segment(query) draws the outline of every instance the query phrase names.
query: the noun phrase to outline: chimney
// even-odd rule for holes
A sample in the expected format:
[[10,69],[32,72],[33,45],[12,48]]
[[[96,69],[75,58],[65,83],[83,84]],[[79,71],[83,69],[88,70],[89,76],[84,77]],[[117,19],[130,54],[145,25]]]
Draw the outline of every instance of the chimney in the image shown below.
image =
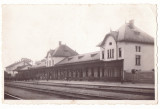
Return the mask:
[[129,21],[129,26],[132,30],[134,27],[134,20],[133,19]]
[[59,46],[61,46],[61,41],[59,41]]

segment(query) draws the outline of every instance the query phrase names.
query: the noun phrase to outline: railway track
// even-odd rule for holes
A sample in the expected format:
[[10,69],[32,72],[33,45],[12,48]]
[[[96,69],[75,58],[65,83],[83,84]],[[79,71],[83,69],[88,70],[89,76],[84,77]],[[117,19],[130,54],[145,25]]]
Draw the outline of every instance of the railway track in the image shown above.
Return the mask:
[[70,99],[83,99],[87,100],[98,99],[102,100],[103,99],[108,99],[112,100],[113,99],[117,99],[117,98],[109,96],[108,97],[98,96],[88,94],[80,93],[76,93],[68,92],[60,91],[52,90],[46,89],[48,90],[44,89],[37,88],[22,86],[16,85],[12,86],[14,85],[9,85],[7,84],[6,86],[17,88],[19,88],[27,90],[34,91],[42,93],[45,93],[50,95],[53,94],[60,95],[64,97],[68,97]]
[[10,100],[24,100],[21,98],[8,93],[4,93],[4,98]]
[[148,88],[140,88],[126,87],[112,86],[108,86],[92,85],[76,84],[71,84],[57,83],[51,84],[39,83],[39,85],[43,85],[54,86],[63,87],[78,88],[87,89],[99,91],[114,92],[123,93],[132,94],[147,95],[154,96],[154,89]]
[[143,88],[127,87],[113,86],[109,86],[97,85],[93,85],[77,84],[61,83],[53,83],[39,82],[41,83],[33,82],[21,82],[24,84],[29,84],[44,85],[49,86],[64,87],[73,88],[78,89],[76,88],[87,89],[99,91],[114,92],[122,93],[133,94],[143,95],[150,96],[154,96],[154,91],[156,91],[152,88]]
[[[18,83],[11,84],[5,83],[5,85],[11,87],[22,88],[28,90],[37,91],[43,93],[53,94],[60,95],[70,98],[81,99],[85,99],[89,100],[93,99],[112,100],[117,100],[126,99],[124,96],[124,98],[116,96],[108,95],[104,96],[100,95],[96,95],[92,94],[78,92],[78,93],[73,92],[75,91],[63,91],[57,90],[59,91],[52,89],[47,89],[39,88],[36,86],[43,86],[54,87],[55,89],[60,87],[63,88],[71,88],[71,90],[81,89],[82,90],[91,90],[105,92],[111,92],[124,94],[137,95],[149,96],[151,98],[149,99],[154,99],[154,89],[145,88],[133,88],[123,87],[107,86],[91,85],[73,84],[56,83],[48,84],[50,83],[46,83],[40,82],[42,83],[28,82],[16,82]],[[27,86],[27,85],[31,85],[32,86]],[[36,87],[34,87],[35,85]]]

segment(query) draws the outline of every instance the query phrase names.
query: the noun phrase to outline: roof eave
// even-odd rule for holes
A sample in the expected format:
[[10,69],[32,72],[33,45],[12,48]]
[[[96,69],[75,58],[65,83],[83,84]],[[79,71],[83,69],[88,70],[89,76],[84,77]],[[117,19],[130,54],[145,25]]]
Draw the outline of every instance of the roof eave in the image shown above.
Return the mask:
[[78,64],[89,63],[97,61],[102,61],[100,59],[96,59],[94,60],[90,60],[78,62],[67,63],[57,64],[56,63],[55,67],[66,65]]
[[147,42],[135,41],[124,40],[120,40],[117,42],[125,42],[134,43],[138,43],[145,44],[154,45],[154,42]]

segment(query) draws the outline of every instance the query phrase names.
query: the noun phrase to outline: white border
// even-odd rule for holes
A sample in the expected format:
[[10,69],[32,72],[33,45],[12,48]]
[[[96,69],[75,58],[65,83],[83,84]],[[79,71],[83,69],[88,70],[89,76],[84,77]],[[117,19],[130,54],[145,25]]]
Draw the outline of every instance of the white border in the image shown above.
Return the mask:
[[[158,2],[159,0],[123,0],[103,0],[1,0],[0,3],[3,4],[147,4],[157,4],[158,11],[158,15],[157,20],[158,24],[160,23],[160,19],[159,15],[160,9],[159,10],[160,3]],[[15,105],[1,104],[1,109],[6,109],[10,108],[14,109],[21,108],[19,109],[26,108],[36,108],[38,107],[42,109],[43,108],[48,108],[46,109],[55,108],[66,108],[69,109],[74,107],[79,108],[90,108],[94,109],[101,108],[108,109],[106,108],[118,109],[116,108],[129,109],[127,108],[132,109],[138,108],[145,109],[156,109],[160,108],[160,105],[129,105],[123,104],[115,105],[101,105],[101,107],[99,107],[100,105],[65,105],[66,106],[62,105],[48,105],[50,104],[45,105],[43,105],[47,103],[51,100],[44,100],[46,101],[41,101],[42,104],[40,105],[28,105],[28,103],[25,104],[27,105],[17,105],[17,102]],[[158,37],[157,38],[157,42],[158,46],[160,46],[160,44],[158,43],[160,40],[160,38]],[[137,101],[133,101],[131,102],[136,102],[136,104],[138,104],[142,101],[135,100]],[[159,32],[159,28],[158,27],[157,37],[158,35],[159,37],[160,30]],[[3,73],[1,71],[0,76],[1,76],[0,79],[2,79]],[[2,16],[2,13],[1,15],[2,9],[0,9],[0,16]],[[2,41],[0,44],[0,48],[2,49]],[[2,17],[1,18],[0,24],[2,25]],[[2,34],[2,27],[0,27],[0,30]],[[1,90],[1,96],[0,96],[2,99],[2,91],[4,90]],[[125,103],[126,101],[127,100],[122,101],[121,99],[121,102]],[[0,63],[0,67],[2,68],[2,63]],[[158,64],[157,62],[157,66],[160,66],[159,62]],[[158,76],[158,81],[160,78],[158,74]],[[36,101],[29,101],[33,103]],[[147,102],[153,102],[151,101],[144,101]],[[157,53],[160,50],[159,47]],[[2,60],[0,57],[0,61],[2,62]],[[158,57],[158,63],[160,59]],[[160,85],[158,84],[158,90]],[[63,102],[68,102],[64,100],[63,100]],[[110,102],[106,101],[107,103],[108,104]],[[3,80],[0,80],[2,82],[3,84]],[[160,97],[158,93],[158,98]],[[11,100],[10,102],[12,103],[13,101]],[[95,102],[97,101],[92,101]],[[116,101],[111,101],[114,102]],[[1,52],[0,54],[1,56]],[[159,83],[159,81],[157,82]],[[56,101],[58,101],[57,99]],[[116,102],[118,102],[117,100]],[[159,72],[159,69],[158,70]]]

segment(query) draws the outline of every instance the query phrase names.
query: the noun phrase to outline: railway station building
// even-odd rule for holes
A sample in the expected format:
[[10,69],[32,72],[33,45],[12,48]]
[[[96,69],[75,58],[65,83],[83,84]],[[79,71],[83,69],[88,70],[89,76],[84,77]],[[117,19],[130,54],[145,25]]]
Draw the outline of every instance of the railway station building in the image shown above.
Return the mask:
[[18,72],[17,79],[22,79],[23,76],[26,79],[31,79],[64,80],[81,80],[104,81],[132,81],[133,77],[137,79],[134,79],[138,82],[154,83],[154,40],[152,37],[135,26],[133,19],[123,25],[116,31],[111,31],[105,35],[103,40],[97,45],[100,50],[95,52],[83,54],[79,54],[66,45],[59,42],[59,46],[53,50],[49,50],[46,55],[45,59],[42,65],[40,62],[39,65],[35,66],[25,69],[19,69]]

